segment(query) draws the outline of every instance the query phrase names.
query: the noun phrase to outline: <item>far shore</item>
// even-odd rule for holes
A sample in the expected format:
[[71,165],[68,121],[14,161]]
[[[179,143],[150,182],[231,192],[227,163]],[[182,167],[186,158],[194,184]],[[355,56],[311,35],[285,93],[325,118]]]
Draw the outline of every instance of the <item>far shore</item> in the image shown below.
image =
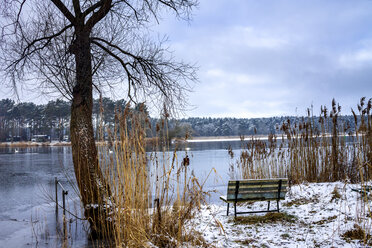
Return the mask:
[[60,142],[56,141],[48,142],[34,142],[28,141],[30,142],[25,141],[21,141],[19,142],[0,142],[0,148],[15,147],[21,148],[24,147],[29,147],[48,146],[71,146],[71,142]]
[[[267,140],[269,137],[269,135],[246,135],[242,136],[198,136],[190,138],[186,140],[183,138],[174,138],[171,143],[182,143],[186,142],[190,143],[207,142],[215,142],[230,141],[234,141],[251,140],[252,138],[256,140]],[[26,147],[49,146],[71,146],[71,142],[62,141],[62,142],[57,141],[47,142],[41,142],[21,141],[19,142],[0,142],[0,148],[11,147]],[[156,142],[157,138],[146,138],[146,142],[151,143]],[[99,146],[103,145],[103,142],[100,141],[95,143]],[[339,134],[340,137],[345,136],[350,136],[349,134]],[[277,138],[282,138],[286,139],[286,136],[277,136]],[[331,134],[326,134],[325,137],[331,137]],[[355,136],[355,134],[351,135],[351,136]],[[364,135],[363,133],[359,135]]]
[[[61,142],[57,141],[47,142],[41,142],[22,141],[18,142],[0,142],[0,148],[13,147],[28,147],[49,146],[71,146],[71,142]],[[202,142],[225,141],[240,141],[242,137],[238,136],[202,136],[198,137],[194,137],[190,139],[186,140],[186,142],[194,143],[195,142]],[[268,135],[255,135],[254,138],[257,139],[267,139]],[[185,140],[183,139],[178,139],[178,138],[173,140],[173,142],[185,142]],[[155,141],[154,138],[147,138],[146,141],[150,143]],[[244,139],[246,140],[252,138],[252,136],[245,136]],[[102,145],[102,142],[96,142],[98,146]]]
[[262,140],[268,139],[268,135],[249,135],[245,136],[241,135],[243,136],[208,136],[192,137],[191,139],[187,139],[187,142],[193,143],[194,142],[203,142],[222,141],[236,141],[247,140],[252,139],[252,137],[257,140],[257,139]]
[[[255,140],[267,140],[269,139],[269,135],[261,135],[255,134],[257,135],[252,135],[230,136],[198,136],[190,138],[186,140],[183,138],[176,138],[172,141],[175,143],[179,142],[180,143],[187,142],[191,143],[204,142],[208,142],[229,141],[245,141],[254,139]],[[354,134],[339,133],[338,135],[339,137],[343,137],[356,136],[355,132]],[[279,136],[277,133],[276,138],[279,139],[287,139],[287,136],[285,135],[280,134]],[[320,136],[323,137],[332,137],[332,134],[328,133],[327,134]],[[358,134],[362,136],[366,134],[360,133],[361,134]],[[315,135],[314,135],[313,137],[319,137]]]

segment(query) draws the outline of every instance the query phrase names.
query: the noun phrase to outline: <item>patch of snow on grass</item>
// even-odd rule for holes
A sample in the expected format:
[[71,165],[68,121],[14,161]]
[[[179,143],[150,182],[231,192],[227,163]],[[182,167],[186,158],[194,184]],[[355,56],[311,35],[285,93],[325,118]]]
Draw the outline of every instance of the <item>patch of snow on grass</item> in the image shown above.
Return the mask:
[[[362,186],[355,184],[347,184],[339,182],[333,183],[311,183],[292,186],[287,193],[285,200],[280,201],[280,215],[272,214],[280,219],[273,221],[264,213],[260,214],[244,214],[235,219],[232,204],[230,204],[230,214],[226,216],[226,203],[203,206],[192,223],[202,234],[205,240],[216,247],[296,247],[364,247],[359,240],[345,240],[342,236],[346,231],[351,230],[356,223],[365,230],[371,230],[371,219],[368,215],[368,201],[363,200],[362,194],[351,190]],[[237,211],[267,210],[267,202],[257,202],[248,204],[237,206]],[[276,209],[276,201],[270,204],[270,209]]]

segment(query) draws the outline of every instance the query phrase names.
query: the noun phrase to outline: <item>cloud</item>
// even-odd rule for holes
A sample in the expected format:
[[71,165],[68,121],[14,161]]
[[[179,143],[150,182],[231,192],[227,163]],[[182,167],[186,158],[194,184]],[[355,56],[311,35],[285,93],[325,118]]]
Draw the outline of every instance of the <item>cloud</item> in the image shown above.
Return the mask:
[[344,54],[341,54],[339,60],[340,66],[341,66],[347,69],[356,69],[366,67],[370,67],[371,69],[372,63],[372,48],[370,49],[363,49],[348,53]]
[[[312,103],[317,110],[322,105],[331,103],[333,97],[347,110],[344,114],[349,114],[348,110],[356,104],[362,96],[372,97],[372,41],[372,36],[368,23],[372,23],[372,1],[351,2],[347,1],[244,1],[212,1],[204,0],[195,15],[195,22],[185,26],[179,22],[167,23],[171,41],[171,47],[175,49],[177,57],[190,61],[196,61],[200,68],[199,73],[200,83],[195,87],[195,91],[190,97],[191,103],[198,108],[190,112],[189,116],[238,116],[254,117],[278,115],[292,115],[304,113]],[[177,30],[174,34],[171,30]]]
[[258,30],[252,27],[248,26],[234,26],[222,34],[218,35],[214,40],[216,42],[220,44],[228,44],[231,46],[240,46],[261,49],[259,48],[272,49],[276,49],[286,45],[290,42],[283,37],[275,36],[277,35],[270,34],[262,30]]
[[330,105],[333,97],[343,106],[344,114],[349,114],[349,108],[355,107],[361,96],[372,97],[372,33],[369,28],[372,21],[372,1],[332,0],[328,1],[318,0],[309,1],[301,0],[233,0],[229,1],[215,0],[202,0],[198,9],[194,11],[194,19],[189,23],[177,19],[172,15],[165,14],[159,25],[153,24],[154,31],[169,36],[169,47],[174,51],[175,59],[198,64],[200,82],[194,86],[194,91],[189,95],[192,110],[188,112],[188,116],[205,116],[254,117],[305,114],[306,108],[313,104],[315,111],[325,104]]

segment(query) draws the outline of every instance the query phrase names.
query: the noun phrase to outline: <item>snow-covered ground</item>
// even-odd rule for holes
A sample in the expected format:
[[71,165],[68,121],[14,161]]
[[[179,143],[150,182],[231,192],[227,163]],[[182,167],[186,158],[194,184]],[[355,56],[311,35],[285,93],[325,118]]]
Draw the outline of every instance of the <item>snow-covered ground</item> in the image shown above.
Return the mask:
[[[230,215],[226,216],[226,203],[203,206],[201,212],[197,214],[193,224],[202,234],[207,242],[216,247],[364,247],[363,242],[344,238],[343,235],[346,231],[354,229],[356,223],[369,233],[371,226],[371,220],[368,209],[368,201],[361,194],[351,190],[362,186],[338,182],[334,183],[314,183],[292,186],[287,193],[285,200],[280,201],[280,209],[281,215],[273,215],[269,218],[263,214],[242,214],[235,220],[233,214],[233,209],[230,204]],[[263,210],[267,209],[267,202],[256,202],[252,204],[238,207],[239,211]],[[276,202],[272,202],[271,208],[276,208]],[[272,221],[275,216],[278,220]]]

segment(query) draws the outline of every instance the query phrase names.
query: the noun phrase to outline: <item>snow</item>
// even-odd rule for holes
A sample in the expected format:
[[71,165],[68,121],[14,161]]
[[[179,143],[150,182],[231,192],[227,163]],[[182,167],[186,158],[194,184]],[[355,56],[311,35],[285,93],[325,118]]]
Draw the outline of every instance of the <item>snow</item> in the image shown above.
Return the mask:
[[[188,139],[187,142],[190,143],[211,142],[220,142],[237,141],[241,141],[242,139],[241,137],[237,136],[218,136],[216,137],[195,137],[192,139]],[[267,140],[268,138],[268,136],[262,135],[259,136],[254,136],[254,139],[257,140]],[[244,137],[243,140],[248,140],[252,139],[252,136],[251,136]]]
[[[341,235],[351,229],[357,224],[365,230],[370,230],[371,226],[371,218],[367,217],[369,204],[360,193],[351,190],[354,188],[361,188],[361,184],[348,184],[340,182],[333,183],[312,183],[293,186],[288,190],[285,200],[280,201],[280,212],[296,217],[291,223],[282,219],[271,223],[265,223],[243,224],[235,221],[233,214],[233,208],[231,207],[229,216],[226,216],[226,203],[214,204],[203,206],[192,223],[203,235],[205,240],[216,247],[333,247],[364,247],[360,241],[350,240],[346,241]],[[267,202],[256,202],[252,204],[238,207],[241,211],[248,209],[248,211],[259,210],[265,210],[267,207]],[[265,212],[261,214],[248,214],[238,215],[238,217],[260,216],[264,216]],[[335,187],[340,194],[341,198],[333,197]],[[275,208],[276,202],[272,202],[270,207]]]
[[[234,219],[232,206],[230,210],[230,215],[226,217],[226,203],[222,202],[201,206],[201,209],[191,221],[190,225],[202,234],[211,247],[330,247],[367,247],[357,240],[345,240],[341,235],[351,229],[357,224],[365,230],[371,230],[372,224],[368,209],[371,198],[367,197],[368,201],[364,201],[364,196],[352,189],[362,188],[360,184],[351,184],[339,182],[333,183],[310,183],[293,186],[288,190],[285,200],[280,201],[280,212],[290,216],[295,216],[292,221],[279,220],[275,222],[256,222],[252,224],[240,223]],[[9,229],[9,234],[0,239],[0,247],[28,247],[36,244],[31,232],[32,222],[20,221],[27,218],[20,215],[16,221],[10,220],[3,223],[3,229],[16,228],[16,233]],[[39,247],[60,247],[59,240],[55,231],[55,223],[48,223],[48,240],[40,238]],[[238,206],[239,211],[247,210],[249,211],[266,209],[268,203],[263,201],[243,206]],[[45,210],[37,211],[46,214],[45,219],[51,220],[55,219],[54,206],[45,206]],[[87,240],[81,232],[74,241],[73,247],[85,247]],[[36,219],[38,234],[46,225],[41,215]],[[238,216],[245,218],[254,216],[263,218],[264,214],[244,214]],[[340,194],[340,198],[334,197],[335,187]],[[272,202],[271,209],[275,208],[276,202]],[[150,243],[148,247],[156,247]],[[75,229],[81,229],[80,224]],[[185,247],[189,247],[186,243]]]

